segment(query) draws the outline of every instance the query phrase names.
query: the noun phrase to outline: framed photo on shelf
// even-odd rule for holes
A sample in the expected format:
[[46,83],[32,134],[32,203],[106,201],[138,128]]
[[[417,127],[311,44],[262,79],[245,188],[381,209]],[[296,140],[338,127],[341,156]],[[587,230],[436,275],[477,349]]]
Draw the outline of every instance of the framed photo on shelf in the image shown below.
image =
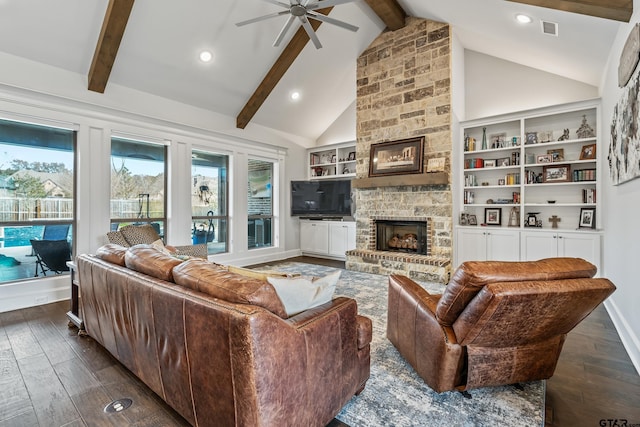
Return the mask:
[[553,158],[551,154],[541,154],[536,156],[536,164],[541,164],[552,163],[553,159]]
[[496,165],[496,160],[494,159],[488,159],[484,161],[484,166],[485,168],[490,167],[495,167]]
[[559,162],[564,161],[564,149],[560,148],[556,149],[553,149],[547,150],[547,154],[551,155],[552,157],[552,162]]
[[469,225],[477,225],[477,218],[475,214],[469,214],[467,218],[468,224]]
[[510,158],[506,157],[507,158],[501,158],[496,160],[496,165],[500,167],[506,166],[510,166]]
[[336,156],[334,153],[331,157],[330,162],[332,163],[336,163]]
[[581,208],[579,222],[579,228],[595,228],[595,208]]
[[553,131],[542,131],[538,132],[537,137],[538,142],[542,143],[551,142],[553,141]]
[[596,157],[596,144],[589,144],[582,147],[579,160],[588,160],[595,159]]
[[424,137],[416,137],[407,139],[395,141],[372,144],[370,154],[369,177],[396,175],[423,173],[424,147]]
[[356,153],[354,152],[349,152],[347,160],[349,161],[353,161],[356,160]]
[[536,144],[538,143],[537,132],[526,132],[526,144],[528,145],[532,144]]
[[496,225],[500,226],[501,224],[501,213],[502,209],[500,208],[485,208],[485,221],[484,221],[486,225]]
[[503,148],[506,141],[507,136],[506,132],[502,132],[504,133],[500,133],[492,134],[490,136],[490,144],[491,144],[489,148]]
[[543,183],[564,182],[571,182],[570,165],[559,165],[557,166],[544,166],[543,171]]

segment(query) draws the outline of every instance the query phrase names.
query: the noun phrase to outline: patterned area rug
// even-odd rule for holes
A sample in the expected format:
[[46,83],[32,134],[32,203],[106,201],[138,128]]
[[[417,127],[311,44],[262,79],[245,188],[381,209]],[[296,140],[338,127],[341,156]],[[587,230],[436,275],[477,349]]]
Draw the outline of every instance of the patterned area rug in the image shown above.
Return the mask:
[[[371,346],[371,375],[363,392],[349,401],[336,418],[352,427],[395,426],[418,426],[439,427],[463,426],[468,427],[490,426],[531,427],[544,425],[545,383],[540,381],[523,384],[523,390],[510,386],[476,389],[469,392],[472,398],[467,398],[458,392],[447,392],[439,394],[429,388],[386,338],[386,314],[388,286],[387,276],[343,270],[335,293],[357,299],[359,313],[371,318],[373,325],[373,338]],[[259,269],[301,273],[305,275],[320,277],[337,270],[331,267],[291,262],[262,267]],[[431,293],[442,293],[443,285],[434,283],[419,283]]]

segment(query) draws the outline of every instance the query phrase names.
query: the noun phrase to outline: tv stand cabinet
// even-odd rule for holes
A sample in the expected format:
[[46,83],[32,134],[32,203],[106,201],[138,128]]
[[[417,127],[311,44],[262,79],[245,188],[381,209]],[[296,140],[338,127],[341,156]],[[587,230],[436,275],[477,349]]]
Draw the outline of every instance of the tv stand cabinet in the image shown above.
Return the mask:
[[333,259],[346,260],[346,251],[355,249],[356,245],[356,239],[355,235],[356,229],[354,221],[314,220],[300,219],[300,247],[303,254]]

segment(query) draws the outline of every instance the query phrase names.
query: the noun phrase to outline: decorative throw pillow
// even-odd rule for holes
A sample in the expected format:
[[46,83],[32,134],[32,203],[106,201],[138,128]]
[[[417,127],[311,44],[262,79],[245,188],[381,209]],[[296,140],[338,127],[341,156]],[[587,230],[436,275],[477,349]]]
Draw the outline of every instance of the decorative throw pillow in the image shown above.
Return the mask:
[[120,228],[120,232],[124,237],[130,246],[141,244],[149,244],[161,238],[153,226],[149,224],[145,224],[137,225],[132,224]]
[[109,243],[116,244],[125,247],[129,247],[131,246],[127,241],[122,233],[118,231],[113,231],[111,232],[107,232],[107,236]]
[[332,300],[341,271],[339,270],[318,279],[312,280],[306,277],[281,278],[275,277],[267,277],[267,281],[275,288],[277,294],[284,306],[288,316],[294,315],[306,310],[323,304]]

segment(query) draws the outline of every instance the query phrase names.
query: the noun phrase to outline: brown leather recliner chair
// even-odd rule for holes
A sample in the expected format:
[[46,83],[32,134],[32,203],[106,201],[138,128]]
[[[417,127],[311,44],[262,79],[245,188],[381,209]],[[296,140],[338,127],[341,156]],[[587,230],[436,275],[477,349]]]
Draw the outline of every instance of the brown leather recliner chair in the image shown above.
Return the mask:
[[465,262],[457,269],[442,295],[432,295],[406,276],[391,275],[389,281],[387,337],[426,383],[437,392],[503,385],[550,378],[553,374],[567,333],[571,330],[615,290],[615,286],[605,278],[594,278],[596,267],[584,260],[577,258],[551,258],[530,262]]

